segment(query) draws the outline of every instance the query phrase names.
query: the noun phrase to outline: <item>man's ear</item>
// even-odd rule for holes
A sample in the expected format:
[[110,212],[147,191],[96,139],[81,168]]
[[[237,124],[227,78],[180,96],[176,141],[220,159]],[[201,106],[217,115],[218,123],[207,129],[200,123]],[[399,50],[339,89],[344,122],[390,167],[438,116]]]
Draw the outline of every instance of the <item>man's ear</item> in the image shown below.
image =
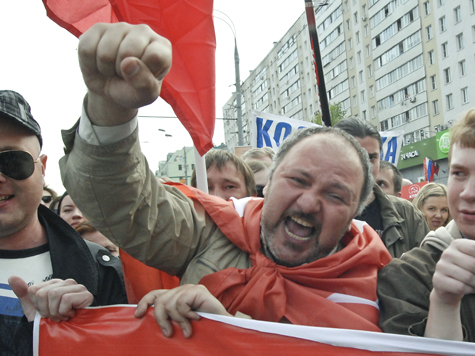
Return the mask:
[[43,154],[40,156],[40,160],[42,164],[42,175],[45,176],[46,165],[47,161],[47,155]]
[[400,197],[403,195],[401,194],[403,193],[399,192],[395,194],[396,197]]

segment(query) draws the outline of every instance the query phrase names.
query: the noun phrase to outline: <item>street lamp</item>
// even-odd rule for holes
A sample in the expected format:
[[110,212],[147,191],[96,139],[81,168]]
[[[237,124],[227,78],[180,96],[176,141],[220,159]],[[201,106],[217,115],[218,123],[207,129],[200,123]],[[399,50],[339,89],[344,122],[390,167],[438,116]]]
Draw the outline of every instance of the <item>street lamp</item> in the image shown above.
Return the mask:
[[229,16],[223,12],[219,10],[214,9],[214,11],[218,12],[224,15],[228,18],[232,25],[232,26],[225,20],[215,15],[212,16],[221,20],[227,24],[232,30],[235,42],[235,49],[234,53],[235,63],[235,74],[236,96],[237,123],[238,139],[238,145],[243,147],[244,143],[243,141],[242,122],[242,114],[241,91],[240,77],[239,60],[239,56],[237,46],[236,34],[236,30],[233,22]]

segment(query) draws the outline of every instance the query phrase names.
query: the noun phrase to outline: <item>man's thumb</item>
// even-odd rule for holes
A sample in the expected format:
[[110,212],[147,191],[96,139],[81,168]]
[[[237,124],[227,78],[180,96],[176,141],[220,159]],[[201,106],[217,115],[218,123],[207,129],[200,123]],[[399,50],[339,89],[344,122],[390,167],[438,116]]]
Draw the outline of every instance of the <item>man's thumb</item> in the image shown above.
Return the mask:
[[36,310],[29,296],[28,291],[28,286],[24,280],[19,277],[15,276],[11,276],[8,280],[9,285],[18,298],[22,306],[23,311],[28,320],[29,321],[33,321],[35,317]]

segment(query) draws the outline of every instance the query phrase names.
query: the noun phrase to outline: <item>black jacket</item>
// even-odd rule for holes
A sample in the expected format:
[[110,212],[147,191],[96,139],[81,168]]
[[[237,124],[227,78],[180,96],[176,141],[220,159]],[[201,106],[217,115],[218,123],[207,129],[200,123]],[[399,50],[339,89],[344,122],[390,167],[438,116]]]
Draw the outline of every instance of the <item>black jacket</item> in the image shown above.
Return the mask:
[[[93,306],[120,304],[127,304],[127,298],[123,278],[120,260],[110,254],[108,250],[96,244],[86,241],[68,224],[64,220],[41,204],[38,210],[39,219],[47,234],[53,273],[53,278],[66,279],[70,278],[83,285],[93,294],[94,298]],[[0,355],[32,355],[32,323],[27,323],[26,318],[22,318],[0,315]]]

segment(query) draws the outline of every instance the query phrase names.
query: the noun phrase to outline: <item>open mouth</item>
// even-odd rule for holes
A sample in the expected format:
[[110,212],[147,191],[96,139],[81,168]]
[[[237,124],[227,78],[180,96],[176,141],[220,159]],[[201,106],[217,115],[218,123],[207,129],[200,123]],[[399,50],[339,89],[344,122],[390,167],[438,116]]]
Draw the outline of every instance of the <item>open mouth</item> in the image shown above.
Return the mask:
[[0,197],[0,203],[4,202],[5,201],[9,200],[14,197],[12,196],[14,195],[3,195],[1,196]]
[[306,241],[310,239],[314,235],[315,229],[314,225],[305,220],[297,217],[292,216],[285,219],[285,232],[292,238],[298,241]]

